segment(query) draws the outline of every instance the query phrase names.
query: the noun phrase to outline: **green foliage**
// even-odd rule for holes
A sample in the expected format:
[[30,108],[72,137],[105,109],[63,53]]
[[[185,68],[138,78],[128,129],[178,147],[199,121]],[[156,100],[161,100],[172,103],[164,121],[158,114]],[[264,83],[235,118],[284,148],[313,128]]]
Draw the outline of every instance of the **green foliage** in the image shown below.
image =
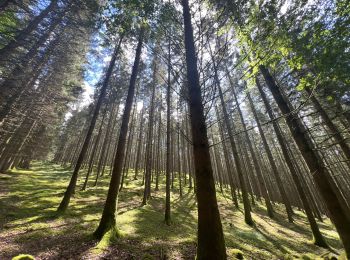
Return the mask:
[[[275,1],[254,2],[250,1],[240,1],[241,6],[237,6],[229,1],[214,1],[218,7],[225,6],[222,12],[231,12],[226,15],[236,15],[234,26],[239,43],[243,54],[249,54],[250,58],[246,61],[251,68],[250,74],[245,76],[247,80],[259,73],[258,64],[264,64],[273,69],[280,69],[282,63],[290,70],[297,72],[300,79],[297,89],[302,90],[307,86],[323,88],[325,94],[333,96],[339,99],[349,91],[350,79],[350,53],[349,49],[350,35],[350,8],[347,0],[331,1],[324,1],[322,5],[312,4],[307,5],[305,1],[296,1],[291,3],[285,13],[281,13],[282,5]],[[223,26],[219,33],[225,34],[228,30]]]
[[150,26],[150,21],[153,20],[156,8],[157,1],[153,0],[148,0],[144,1],[140,0],[126,0],[118,1],[108,0],[102,9],[101,14],[103,22],[106,24],[107,30],[106,34],[108,35],[110,39],[114,39],[116,35],[123,34],[133,34],[142,27],[146,27]]
[[[0,15],[0,32],[1,38],[3,38],[8,41],[9,40],[11,40],[15,35],[15,31],[20,25],[20,23],[17,17],[16,16],[15,12],[9,11],[5,11],[7,12],[1,12]],[[0,43],[0,48],[3,47]]]

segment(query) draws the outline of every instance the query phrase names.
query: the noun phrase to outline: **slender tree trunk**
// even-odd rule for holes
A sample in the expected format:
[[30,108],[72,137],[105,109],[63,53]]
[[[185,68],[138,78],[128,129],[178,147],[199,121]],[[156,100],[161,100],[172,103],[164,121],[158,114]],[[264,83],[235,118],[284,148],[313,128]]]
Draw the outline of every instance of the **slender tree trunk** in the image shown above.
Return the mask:
[[143,137],[142,139],[143,133],[143,129],[144,121],[145,121],[143,117],[144,112],[145,108],[143,106],[142,108],[140,118],[140,124],[138,140],[137,151],[135,162],[135,171],[134,180],[137,180],[139,168],[141,160],[141,155],[143,144]]
[[170,181],[171,175],[170,177],[171,171],[171,143],[170,145],[171,127],[170,125],[171,121],[171,78],[170,80],[171,74],[171,44],[170,37],[169,35],[168,52],[168,78],[167,83],[166,102],[167,106],[166,123],[166,174],[166,187],[165,210],[165,221],[167,225],[171,225],[171,206],[170,202],[171,196]]
[[[136,120],[135,118],[136,108],[136,101],[132,110],[131,121],[129,128],[129,132],[126,144],[126,152],[125,152],[122,175],[120,187],[120,191],[123,189],[124,185],[124,181],[127,176],[129,168],[128,167],[128,159],[130,156],[130,152],[132,144],[133,138],[132,138],[133,136],[134,124]],[[137,98],[135,98],[136,100],[137,102]]]
[[115,109],[116,107],[116,103],[113,103],[110,113],[109,119],[108,120],[107,127],[103,142],[102,147],[102,151],[99,159],[98,162],[96,177],[94,185],[95,187],[97,184],[98,178],[100,177],[102,168],[104,165],[106,160],[105,159],[108,154],[107,153],[108,149],[108,145],[110,142],[109,138],[112,131],[112,127],[114,116]]
[[289,107],[276,83],[268,70],[265,66],[260,65],[260,70],[263,75],[268,86],[278,106],[284,115],[286,115],[286,122],[297,145],[316,183],[327,206],[331,218],[339,234],[344,246],[347,256],[350,257],[350,220],[345,210],[342,206],[333,189],[334,186],[331,179],[324,166],[321,158],[313,148],[313,144],[307,135],[307,131],[299,118],[292,113],[292,108]]
[[79,171],[82,164],[90,142],[94,128],[96,123],[100,108],[104,99],[108,85],[109,80],[112,73],[121,44],[124,35],[120,35],[119,41],[115,48],[102,86],[100,92],[93,114],[87,133],[76,164],[69,184],[66,190],[63,198],[58,208],[57,212],[64,212],[67,208],[69,204],[71,196],[75,191]]
[[[314,237],[314,243],[319,246],[323,247],[327,247],[327,244],[320,231],[314,217],[306,195],[299,179],[299,177],[294,167],[291,159],[289,155],[288,149],[286,145],[286,141],[283,137],[279,127],[274,119],[272,112],[271,107],[268,102],[265,94],[262,90],[261,86],[257,78],[256,82],[261,95],[269,116],[270,120],[273,120],[273,126],[279,143],[282,149],[282,153],[284,154],[284,158],[291,173],[294,183],[296,187],[304,208]],[[253,103],[248,92],[248,98],[255,118],[258,125],[259,129],[262,129]]]
[[180,199],[183,195],[182,182],[182,167],[181,160],[180,143],[180,126],[178,121],[177,123],[177,127],[178,131],[177,136],[177,165],[178,165],[177,169],[178,173],[179,185]]
[[[228,177],[230,185],[231,191],[232,201],[233,199],[234,204],[237,209],[239,208],[239,205],[236,192],[236,188],[233,177],[233,173],[232,169],[233,169],[230,159],[226,143],[225,141],[223,127],[221,122],[219,122],[219,130],[222,143],[223,147],[225,161],[227,172]],[[216,109],[217,118],[219,118],[219,114],[217,106]]]
[[150,109],[149,116],[148,134],[147,137],[146,160],[145,165],[146,163],[145,174],[145,184],[143,198],[141,205],[146,205],[149,198],[150,198],[151,188],[151,174],[152,170],[153,148],[153,136],[154,122],[155,100],[155,91],[157,83],[158,63],[157,57],[158,51],[158,46],[156,46],[153,61],[153,79],[151,93]]
[[160,148],[162,136],[161,129],[162,120],[161,113],[161,109],[159,109],[158,126],[158,133],[157,144],[156,159],[157,163],[156,172],[156,181],[155,190],[158,191],[159,189],[159,184],[160,168],[161,152]]
[[277,185],[281,195],[283,203],[285,204],[285,206],[289,222],[293,222],[293,213],[292,208],[283,184],[280,174],[277,169],[277,167],[273,158],[273,156],[269,146],[262,128],[256,111],[250,96],[249,92],[247,92],[247,96],[256,122],[257,122],[258,130],[263,143],[264,148],[267,154],[272,170],[273,173],[277,182]]
[[126,140],[128,131],[128,127],[131,110],[133,105],[133,101],[135,90],[136,81],[141,57],[141,54],[144,37],[144,29],[142,26],[140,33],[136,50],[135,58],[130,79],[129,87],[127,97],[125,102],[125,106],[121,124],[116,152],[114,160],[112,175],[109,186],[109,188],[101,219],[98,227],[94,233],[94,236],[100,240],[106,232],[110,230],[113,232],[117,232],[116,221],[117,200],[119,189],[121,177],[125,151]]
[[306,92],[310,95],[310,98],[317,111],[318,111],[321,116],[321,117],[331,132],[331,134],[337,142],[341,148],[345,155],[347,160],[350,161],[350,148],[348,144],[347,144],[345,140],[340,133],[339,129],[337,127],[332,121],[331,119],[318,100],[309,88],[306,88]]
[[209,150],[209,146],[203,106],[202,102],[198,71],[197,66],[197,60],[193,36],[193,30],[191,22],[191,15],[188,0],[182,0],[184,26],[187,73],[189,96],[190,118],[193,142],[196,183],[196,193],[198,205],[198,233],[197,256],[197,260],[212,259],[226,259],[226,251],[220,215],[217,203],[214,179]]
[[243,200],[244,210],[245,222],[249,225],[253,225],[253,221],[251,215],[251,209],[249,201],[247,189],[247,185],[243,175],[243,167],[242,162],[238,155],[238,151],[233,135],[232,127],[231,126],[229,117],[224,100],[222,91],[220,86],[218,86],[219,94],[223,112],[224,119],[230,142],[233,155],[236,167],[236,169],[238,177],[240,184]]
[[271,199],[266,186],[263,176],[262,172],[259,166],[258,161],[254,152],[254,150],[246,127],[237,97],[231,77],[227,69],[227,75],[228,75],[232,91],[239,115],[243,128],[248,145],[249,150],[253,160],[254,167],[256,171],[258,179],[264,199],[267,210],[268,216],[272,218],[274,217],[272,204],[271,203]]
[[104,120],[107,111],[107,107],[104,112],[102,117],[101,122],[97,135],[95,142],[92,148],[92,153],[90,159],[89,166],[84,183],[82,187],[82,190],[86,190],[89,178],[91,173],[93,169],[94,162],[95,156],[96,151],[97,153],[99,142],[101,137]]

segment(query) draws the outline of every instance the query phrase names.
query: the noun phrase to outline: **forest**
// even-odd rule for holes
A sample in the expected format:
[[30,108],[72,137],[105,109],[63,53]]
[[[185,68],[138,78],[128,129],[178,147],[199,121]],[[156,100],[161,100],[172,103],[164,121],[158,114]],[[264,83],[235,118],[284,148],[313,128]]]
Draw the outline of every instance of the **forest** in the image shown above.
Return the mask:
[[145,260],[186,259],[209,260],[236,259],[265,259],[350,260],[350,0],[0,0],[0,259],[26,260],[39,259],[136,259]]

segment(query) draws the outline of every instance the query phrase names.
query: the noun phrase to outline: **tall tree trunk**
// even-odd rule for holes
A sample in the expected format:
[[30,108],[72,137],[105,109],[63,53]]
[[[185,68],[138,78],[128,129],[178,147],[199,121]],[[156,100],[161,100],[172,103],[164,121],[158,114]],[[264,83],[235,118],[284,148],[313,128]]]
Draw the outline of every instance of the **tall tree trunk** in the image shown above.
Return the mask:
[[[230,158],[225,140],[224,135],[223,127],[221,122],[219,122],[219,127],[220,137],[222,142],[224,155],[227,172],[228,177],[230,186],[232,199],[236,208],[238,209],[239,207],[239,205],[236,192],[236,188],[233,177],[233,168],[231,163]],[[219,118],[219,114],[217,106],[216,108],[216,112],[217,118]]]
[[105,108],[101,121],[101,122],[97,135],[95,142],[92,148],[92,153],[90,159],[89,166],[84,183],[81,190],[86,190],[89,178],[91,173],[93,169],[94,161],[96,152],[97,152],[100,139],[102,134],[102,130],[104,122],[104,119],[107,112],[107,108]]
[[171,196],[170,182],[171,174],[171,142],[170,144],[171,128],[170,124],[171,122],[171,79],[170,81],[171,73],[171,44],[170,37],[169,35],[168,52],[168,76],[167,83],[166,102],[167,106],[166,123],[166,173],[165,171],[166,177],[166,187],[165,210],[165,221],[167,225],[171,225],[171,206],[170,202]]
[[[124,157],[123,169],[122,174],[120,187],[120,191],[123,189],[124,185],[125,178],[127,178],[128,170],[128,164],[127,166],[128,159],[130,156],[130,152],[132,144],[133,138],[133,133],[135,121],[136,121],[135,116],[137,108],[136,107],[136,103],[135,101],[134,107],[132,110],[130,126],[129,127],[129,133],[127,138],[126,147],[126,151]],[[137,94],[136,93],[136,98],[137,96]],[[137,102],[137,98],[134,99],[136,99]]]
[[108,120],[106,132],[104,137],[102,146],[102,150],[99,160],[98,158],[98,163],[96,177],[94,185],[95,187],[97,184],[99,176],[100,178],[102,168],[105,164],[106,160],[106,158],[108,155],[107,150],[108,152],[110,141],[110,134],[112,131],[112,127],[114,116],[115,109],[116,107],[116,103],[113,103],[112,106],[110,113],[109,119]]
[[125,102],[125,106],[121,124],[114,162],[113,169],[108,192],[101,219],[98,227],[94,233],[94,236],[99,239],[101,239],[105,233],[112,229],[112,232],[117,232],[116,221],[117,200],[119,189],[121,177],[125,151],[126,140],[128,131],[128,127],[131,110],[133,105],[133,101],[137,76],[141,57],[141,54],[145,30],[143,26],[140,31],[135,57],[134,64],[132,70],[127,97]]
[[154,121],[155,99],[155,91],[157,83],[158,63],[158,59],[156,55],[158,55],[158,46],[156,46],[153,61],[153,79],[151,93],[150,109],[149,116],[147,141],[146,146],[147,144],[146,153],[146,160],[145,165],[146,163],[145,172],[145,184],[143,198],[141,205],[146,205],[149,198],[150,198],[151,186],[151,173],[152,169],[153,147],[153,137]]
[[178,121],[177,124],[177,131],[178,129],[177,136],[177,168],[179,183],[179,185],[180,199],[183,195],[182,182],[182,167],[181,160],[180,143],[180,125]]
[[279,108],[286,117],[286,122],[297,145],[316,183],[327,206],[331,218],[339,234],[344,246],[347,256],[350,257],[350,219],[346,211],[342,205],[333,189],[335,186],[324,166],[322,160],[315,150],[312,141],[308,138],[306,129],[305,128],[299,117],[292,113],[292,108],[288,106],[279,88],[268,70],[265,66],[260,65],[259,68]]
[[108,85],[110,77],[112,73],[116,60],[123,39],[123,35],[120,35],[119,41],[115,48],[107,71],[100,91],[100,94],[97,101],[89,127],[82,147],[78,158],[68,186],[66,190],[63,198],[57,210],[59,212],[64,212],[67,208],[69,204],[72,194],[74,194],[80,168],[82,164],[90,142],[94,128],[96,123],[100,108],[104,99]]
[[233,131],[231,126],[229,117],[224,100],[222,91],[220,86],[218,86],[219,94],[220,99],[222,107],[224,119],[230,142],[233,155],[236,167],[236,169],[240,185],[243,199],[244,210],[245,222],[249,225],[253,225],[253,221],[251,215],[251,209],[249,201],[247,189],[247,185],[243,175],[243,167],[241,159],[239,158],[238,151],[233,135]]
[[233,82],[228,70],[226,70],[227,75],[228,75],[231,88],[237,108],[242,126],[244,131],[249,150],[252,157],[253,162],[255,170],[257,174],[258,179],[265,202],[265,203],[267,210],[268,216],[272,218],[274,217],[273,210],[273,208],[271,204],[271,199],[267,189],[266,184],[264,180],[263,175],[261,170],[252,145],[243,117],[234,87]]
[[157,145],[156,150],[157,148],[156,155],[156,181],[155,190],[158,191],[159,189],[159,178],[161,170],[160,169],[161,151],[160,149],[162,137],[161,124],[162,126],[161,108],[160,106],[159,111],[158,124],[158,128],[157,135],[158,133],[157,141]]
[[198,205],[198,233],[197,256],[197,260],[210,259],[226,259],[226,251],[220,215],[217,203],[214,179],[209,150],[209,145],[206,125],[200,87],[196,53],[193,36],[193,30],[191,22],[191,15],[188,0],[182,0],[184,24],[185,43],[186,55],[187,75],[189,95],[190,118],[193,142],[193,151],[195,168],[196,184],[196,193]]
[[264,148],[267,154],[272,170],[273,173],[277,182],[277,185],[281,195],[283,203],[285,204],[285,206],[289,222],[293,222],[293,213],[291,205],[286,192],[279,172],[276,165],[270,148],[265,136],[265,134],[262,128],[256,111],[250,96],[249,92],[247,92],[247,96],[256,122],[257,122],[258,130],[263,143]]
[[[327,244],[319,229],[315,219],[312,213],[312,211],[305,192],[303,188],[300,180],[296,170],[290,157],[286,142],[282,135],[282,133],[278,125],[278,124],[273,115],[271,106],[269,104],[265,94],[262,89],[262,88],[258,79],[256,79],[256,83],[265,106],[270,120],[272,120],[273,127],[275,131],[277,138],[282,150],[283,155],[291,174],[304,208],[313,234],[315,244],[322,247],[327,247]],[[248,97],[253,113],[260,130],[261,127],[254,105],[248,92]]]
[[310,98],[317,111],[318,111],[321,116],[322,119],[331,132],[330,134],[332,135],[337,142],[341,148],[345,155],[347,160],[350,161],[350,148],[348,144],[347,144],[345,140],[340,133],[339,129],[337,127],[332,121],[325,110],[322,106],[319,101],[314,94],[311,89],[307,88],[306,87],[306,91],[310,96]]
[[135,171],[134,180],[137,180],[139,168],[141,160],[141,155],[143,144],[143,137],[142,139],[143,133],[143,129],[144,121],[143,116],[145,109],[145,107],[142,107],[140,118],[140,123],[139,132],[137,149],[135,163]]

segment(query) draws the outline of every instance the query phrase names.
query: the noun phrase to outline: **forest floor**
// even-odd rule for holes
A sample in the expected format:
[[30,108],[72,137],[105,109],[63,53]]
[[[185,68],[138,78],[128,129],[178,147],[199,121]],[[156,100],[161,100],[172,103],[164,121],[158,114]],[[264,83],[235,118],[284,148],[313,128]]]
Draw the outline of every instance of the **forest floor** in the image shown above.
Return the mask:
[[[142,191],[141,180],[133,181],[131,171],[119,198],[117,223],[123,235],[120,239],[105,239],[99,242],[92,238],[92,234],[98,224],[108,188],[108,176],[103,177],[97,187],[92,187],[94,181],[91,177],[90,187],[85,191],[80,191],[83,175],[78,183],[76,195],[71,201],[69,209],[63,217],[55,218],[55,210],[59,204],[71,174],[71,170],[55,164],[34,162],[30,170],[21,170],[15,169],[10,172],[0,174],[0,259],[9,259],[20,254],[29,254],[38,259],[194,259],[195,255],[196,228],[197,228],[195,196],[192,189],[185,188],[181,200],[177,189],[173,190],[172,199],[172,226],[167,226],[164,222],[164,185],[160,185],[160,191],[152,193],[152,198],[147,206],[141,207]],[[264,207],[259,203],[253,207],[253,218],[256,224],[253,228],[245,224],[242,211],[234,208],[228,194],[217,193],[229,259],[233,259],[237,249],[242,251],[246,259],[294,259],[303,255],[303,259],[323,259],[315,256],[327,255],[328,251],[312,245],[312,238],[305,215],[296,209],[295,224],[288,223],[282,205],[275,205],[276,217],[273,221],[265,213]],[[341,252],[341,245],[338,235],[329,220],[325,219],[323,223],[318,223],[327,241],[337,252]]]

